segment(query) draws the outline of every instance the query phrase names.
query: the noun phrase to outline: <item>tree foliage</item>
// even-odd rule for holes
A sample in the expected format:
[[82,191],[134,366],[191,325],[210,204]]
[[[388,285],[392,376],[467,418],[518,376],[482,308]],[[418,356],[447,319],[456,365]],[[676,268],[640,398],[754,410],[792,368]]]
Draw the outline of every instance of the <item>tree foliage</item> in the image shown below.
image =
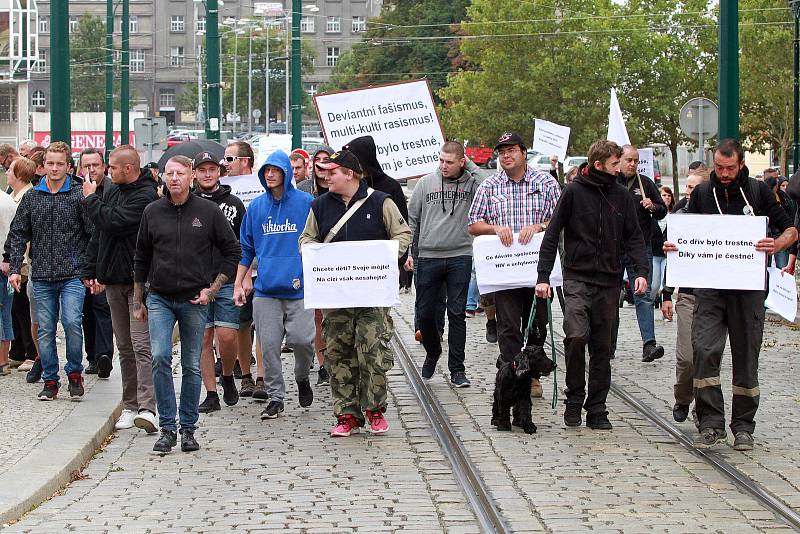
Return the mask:
[[333,71],[331,81],[322,89],[327,91],[360,87],[410,79],[427,78],[435,92],[446,84],[447,76],[458,62],[458,41],[454,38],[465,15],[469,0],[388,0],[383,3],[381,15],[370,21],[361,41],[355,45],[350,52],[343,54]]
[[[86,14],[80,18],[76,30],[70,34],[70,83],[71,105],[72,111],[85,112],[100,112],[105,111],[105,98],[106,28],[104,19]],[[120,82],[118,65],[115,65],[114,88],[114,94],[119,95]],[[115,98],[114,109],[119,110],[119,98]]]

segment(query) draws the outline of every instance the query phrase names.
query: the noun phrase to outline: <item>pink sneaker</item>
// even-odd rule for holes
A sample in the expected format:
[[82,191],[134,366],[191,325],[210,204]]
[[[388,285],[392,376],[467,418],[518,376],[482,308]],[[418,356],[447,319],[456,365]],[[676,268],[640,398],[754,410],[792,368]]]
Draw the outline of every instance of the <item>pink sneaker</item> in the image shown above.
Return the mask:
[[371,411],[367,410],[366,414],[370,424],[370,428],[369,431],[374,434],[381,434],[385,433],[389,430],[389,426],[381,411]]
[[354,432],[358,432],[360,425],[354,416],[350,415],[343,415],[338,417],[338,422],[336,426],[332,428],[330,433],[331,437],[348,437]]

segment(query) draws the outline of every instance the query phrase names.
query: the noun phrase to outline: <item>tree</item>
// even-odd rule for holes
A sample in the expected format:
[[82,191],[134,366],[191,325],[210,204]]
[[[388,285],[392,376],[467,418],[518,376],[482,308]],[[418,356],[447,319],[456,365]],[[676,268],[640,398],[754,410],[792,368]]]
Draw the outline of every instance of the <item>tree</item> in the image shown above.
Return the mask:
[[585,153],[592,141],[605,136],[610,88],[619,77],[620,67],[611,37],[612,21],[609,17],[618,11],[611,0],[558,0],[547,4],[506,0],[475,0],[467,11],[471,23],[462,25],[464,35],[460,48],[462,64],[457,72],[448,77],[448,86],[438,92],[444,102],[443,119],[447,136],[489,143],[505,130],[515,130],[528,139],[532,138],[534,117],[571,126],[570,151]]
[[[106,101],[105,73],[106,55],[106,26],[103,19],[86,14],[80,18],[76,29],[70,34],[70,79],[71,105],[72,111],[95,112],[105,111]],[[117,65],[115,63],[114,94],[118,96],[120,84]],[[114,110],[120,110],[119,98],[114,100]]]
[[621,31],[615,34],[615,45],[622,68],[616,84],[621,107],[626,115],[626,125],[633,144],[641,147],[653,143],[664,144],[671,150],[674,193],[679,194],[677,157],[678,147],[688,141],[697,142],[684,136],[679,125],[679,113],[681,105],[693,97],[703,96],[716,99],[716,23],[706,9],[706,0],[629,0],[622,10],[624,17],[618,20],[617,26]]
[[469,0],[388,0],[383,3],[381,15],[370,21],[360,43],[355,44],[351,51],[342,55],[333,71],[331,81],[322,88],[326,91],[348,89],[411,79],[427,78],[435,95],[439,89],[446,85],[447,76],[458,62],[458,42],[456,38],[460,23],[465,15]]
[[793,130],[792,125],[793,106],[792,99],[792,15],[785,0],[742,0],[740,4],[741,14],[740,46],[741,50],[740,64],[741,136],[749,150],[761,151],[771,149],[778,153],[780,170],[784,176],[788,175],[787,162],[791,151]]

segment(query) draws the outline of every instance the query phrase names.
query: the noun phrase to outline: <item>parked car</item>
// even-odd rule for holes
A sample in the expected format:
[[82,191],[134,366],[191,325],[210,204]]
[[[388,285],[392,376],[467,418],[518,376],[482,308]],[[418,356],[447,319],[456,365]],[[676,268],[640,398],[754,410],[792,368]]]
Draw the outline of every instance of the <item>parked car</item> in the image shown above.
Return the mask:
[[482,144],[474,145],[468,143],[467,147],[465,147],[465,155],[474,163],[479,166],[485,166],[493,156],[494,152],[491,148],[487,147]]
[[180,134],[178,135],[174,135],[168,136],[167,140],[167,144],[168,148],[190,141],[190,136],[187,134]]
[[527,162],[528,166],[536,170],[545,172],[549,172],[551,168],[550,157],[552,156],[545,154],[540,154],[529,150],[528,153]]
[[654,163],[654,173],[653,180],[656,185],[660,185],[661,184],[662,176],[660,169],[659,164],[657,160],[654,160],[653,165]]
[[573,167],[579,167],[583,163],[588,161],[588,158],[583,156],[569,156],[564,159],[563,165],[563,170],[565,174]]

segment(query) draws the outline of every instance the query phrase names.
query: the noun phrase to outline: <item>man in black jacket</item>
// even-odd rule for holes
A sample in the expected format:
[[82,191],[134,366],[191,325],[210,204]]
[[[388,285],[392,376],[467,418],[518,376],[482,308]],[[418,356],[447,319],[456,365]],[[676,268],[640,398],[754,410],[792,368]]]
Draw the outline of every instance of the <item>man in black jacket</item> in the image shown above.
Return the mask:
[[[624,145],[618,177],[618,182],[627,189],[636,206],[636,214],[643,236],[649,264],[652,272],[651,229],[652,220],[661,220],[667,215],[667,209],[654,182],[649,177],[638,174],[639,157],[638,150],[633,145]],[[651,362],[664,356],[664,348],[656,343],[654,324],[654,311],[652,293],[648,291],[641,295],[634,294],[634,302],[638,324],[643,345],[642,362]],[[623,268],[628,274],[629,280],[634,276],[632,259],[623,256]],[[617,308],[614,334],[613,349],[616,349],[619,318]],[[651,280],[648,276],[647,283],[651,286]]]
[[133,261],[136,249],[137,234],[145,207],[157,199],[156,184],[151,177],[149,169],[140,169],[139,155],[133,146],[123,145],[114,150],[109,157],[110,180],[106,180],[102,193],[96,182],[85,180],[82,187],[90,216],[96,227],[90,246],[89,266],[94,279],[93,292],[95,297],[104,293],[108,301],[119,355],[122,383],[123,410],[115,426],[118,431],[136,426],[150,433],[157,431],[155,396],[152,377],[152,360],[148,324],[132,318],[133,288]]
[[[234,278],[241,255],[241,247],[225,216],[216,204],[190,193],[192,178],[192,160],[184,156],[175,156],[168,161],[164,171],[168,194],[145,208],[138,235],[134,266],[134,288],[133,309],[136,320],[148,320],[153,361],[153,376],[162,434],[152,449],[156,452],[167,453],[177,444],[176,406],[172,372],[172,331],[177,321],[180,330],[182,379],[180,406],[181,448],[184,452],[200,450],[194,435],[198,418],[198,408],[201,386],[199,363],[209,304],[228,280]],[[145,283],[150,283],[146,309],[142,301]],[[220,254],[219,270],[214,268],[214,254]]]
[[[695,403],[701,435],[696,445],[705,448],[726,440],[724,404],[720,378],[720,365],[725,346],[726,333],[730,339],[733,373],[733,389],[730,427],[734,435],[733,449],[741,451],[753,450],[754,417],[759,405],[758,360],[763,335],[765,290],[731,290],[694,288],[695,304],[691,338],[694,356],[694,377]],[[714,167],[710,181],[698,185],[692,194],[688,209],[689,214],[712,214],[768,216],[770,225],[781,231],[777,238],[765,237],[756,244],[756,250],[770,254],[786,249],[797,240],[798,233],[789,217],[766,185],[749,177],[749,172],[744,163],[744,152],[739,142],[732,139],[723,139],[716,147],[714,153]],[[664,245],[664,252],[675,252],[679,248],[668,240]]]
[[[593,429],[612,429],[605,403],[612,379],[610,363],[614,325],[612,319],[616,313],[623,254],[631,259],[635,274],[635,292],[640,295],[646,292],[650,269],[641,230],[636,215],[636,206],[627,189],[616,181],[622,150],[615,142],[602,140],[594,143],[589,149],[588,162],[582,165],[574,181],[565,187],[541,244],[536,295],[546,299],[550,293],[549,279],[555,260],[559,237],[563,229],[565,252],[563,266],[565,309],[564,319],[566,370],[566,405],[564,420],[567,426],[579,426],[581,422],[581,404],[587,410],[587,426]],[[591,345],[587,396],[585,373],[585,346]]]
[[44,160],[46,174],[36,187],[24,195],[11,226],[10,271],[9,283],[19,292],[21,281],[20,271],[28,242],[30,242],[31,274],[37,308],[40,357],[43,369],[44,389],[37,395],[40,400],[54,400],[57,396],[59,385],[58,367],[59,363],[55,339],[57,322],[60,315],[66,341],[68,388],[71,399],[80,400],[84,393],[82,370],[82,310],[85,288],[81,281],[89,278],[86,256],[87,246],[93,229],[80,188],[74,182],[74,177],[67,174],[71,148],[66,143],[54,141],[46,150]]

